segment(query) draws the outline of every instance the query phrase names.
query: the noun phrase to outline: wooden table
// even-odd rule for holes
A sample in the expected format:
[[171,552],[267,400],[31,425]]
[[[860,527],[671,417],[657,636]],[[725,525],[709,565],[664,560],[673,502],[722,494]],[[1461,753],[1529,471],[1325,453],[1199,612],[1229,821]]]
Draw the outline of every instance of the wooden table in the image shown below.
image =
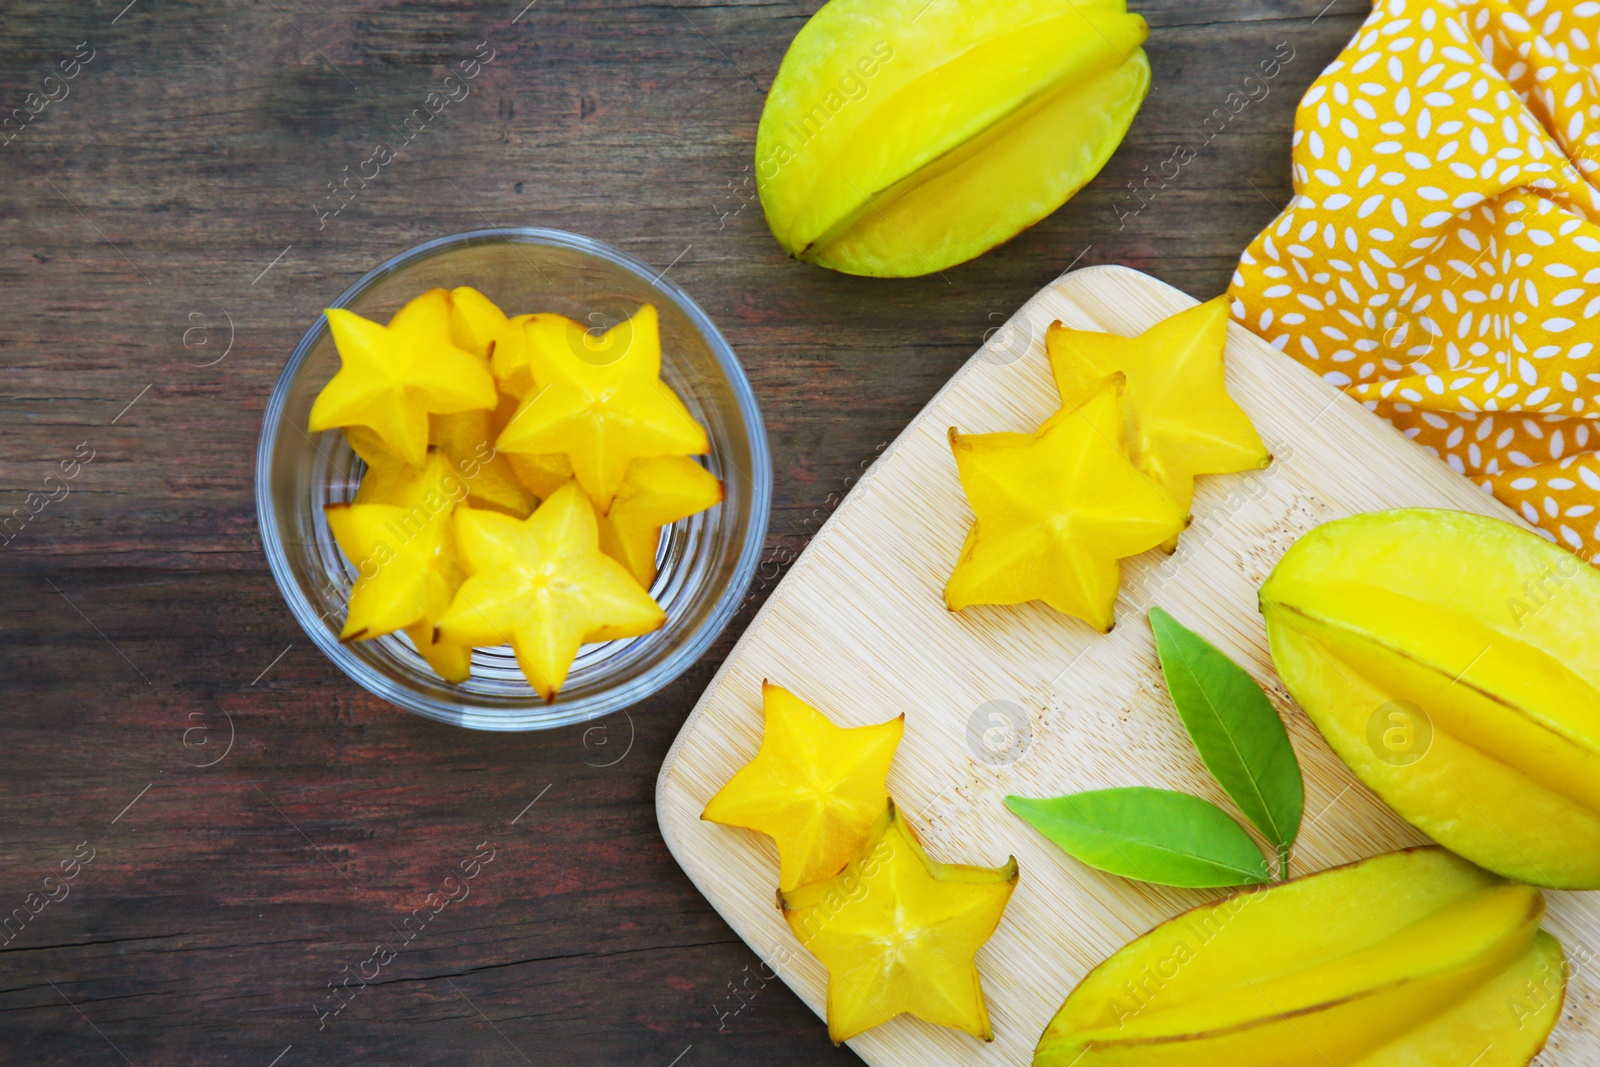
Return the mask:
[[[918,281],[868,281],[789,262],[769,236],[755,200],[750,157],[764,90],[813,3],[578,0],[428,3],[55,3],[15,0],[0,21],[0,99],[9,110],[43,87],[58,96],[0,149],[0,359],[0,511],[39,509],[0,549],[0,913],[31,916],[0,933],[0,1064],[508,1064],[770,1065],[856,1062],[779,982],[762,983],[755,960],[679,872],[660,840],[651,801],[659,761],[697,696],[763,596],[761,588],[704,662],[656,698],[587,728],[498,737],[452,729],[388,708],[340,675],[291,620],[261,556],[252,495],[253,456],[263,404],[291,348],[324,304],[381,259],[428,238],[490,225],[554,226],[604,239],[665,270],[710,312],[741,356],[763,405],[775,455],[776,497],[761,586],[768,589],[860,472],[961,363],[1027,297],[1071,264],[1126,262],[1205,298],[1224,287],[1238,252],[1286,200],[1293,105],[1366,14],[1353,0],[1155,0],[1146,4],[1155,87],[1126,142],[1099,178],[1061,212],[979,261]],[[449,105],[334,216],[332,192],[461,62],[486,57],[467,97]],[[1198,152],[1140,211],[1127,184],[1157,174],[1182,141]],[[92,57],[69,83],[42,80],[75,54]],[[1274,80],[1244,82],[1267,60],[1289,57]],[[45,477],[92,454],[73,480]]]

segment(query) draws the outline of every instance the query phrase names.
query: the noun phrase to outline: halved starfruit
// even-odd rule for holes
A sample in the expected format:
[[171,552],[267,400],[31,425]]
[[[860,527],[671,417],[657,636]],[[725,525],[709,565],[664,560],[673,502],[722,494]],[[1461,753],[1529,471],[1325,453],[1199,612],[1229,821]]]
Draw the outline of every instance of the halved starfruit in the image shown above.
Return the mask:
[[1564,889],[1600,889],[1600,570],[1511,522],[1461,512],[1409,509],[1348,517],[1319,526],[1290,547],[1260,592],[1274,662],[1286,686],[1344,762],[1395,811],[1442,845],[1509,878]]
[[1538,889],[1510,883],[1438,848],[1393,853],[1202,905],[1137,938],[1089,973],[1067,999],[1044,1033],[1035,1052],[1034,1067],[1444,1067],[1523,1067],[1537,1053],[1560,1015],[1566,979],[1564,954],[1558,941],[1538,929],[1545,903]]

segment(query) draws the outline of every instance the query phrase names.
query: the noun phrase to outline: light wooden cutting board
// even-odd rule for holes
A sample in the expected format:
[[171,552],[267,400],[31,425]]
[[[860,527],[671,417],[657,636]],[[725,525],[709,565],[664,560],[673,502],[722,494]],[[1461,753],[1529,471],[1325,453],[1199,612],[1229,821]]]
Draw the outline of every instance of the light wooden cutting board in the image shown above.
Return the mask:
[[[658,777],[657,812],[667,845],[701,891],[755,952],[820,1015],[825,1011],[826,971],[795,941],[775,905],[776,851],[764,836],[699,821],[706,800],[759,749],[763,678],[789,688],[846,727],[908,716],[888,786],[935,860],[994,865],[1015,854],[1022,876],[1004,919],[978,959],[996,1038],[991,1044],[904,1015],[848,1043],[873,1067],[1030,1063],[1033,1046],[1063,999],[1087,971],[1134,936],[1219,892],[1166,889],[1100,874],[1067,857],[1001,806],[1006,794],[1043,796],[1135,783],[1184,790],[1232,807],[1206,773],[1165,693],[1144,611],[1161,605],[1250,669],[1285,717],[1306,778],[1306,813],[1292,868],[1302,874],[1425,840],[1360,785],[1285,694],[1272,669],[1255,592],[1285,550],[1313,526],[1344,515],[1399,506],[1444,506],[1520,521],[1492,498],[1301,366],[1236,325],[1229,328],[1228,385],[1278,459],[1267,471],[1199,479],[1192,525],[1174,558],[1152,553],[1125,564],[1117,627],[1108,637],[1038,604],[947,612],[940,595],[972,518],[958,481],[946,431],[1031,430],[1059,406],[1043,346],[1050,322],[1132,336],[1195,301],[1130,268],[1094,267],[1065,276],[1037,295],[962,368],[863,477],[768,599],[684,725]],[[1600,944],[1600,894],[1550,893],[1549,928],[1578,962],[1564,1017],[1539,1063],[1591,1067],[1600,1061],[1600,1009],[1590,956]]]

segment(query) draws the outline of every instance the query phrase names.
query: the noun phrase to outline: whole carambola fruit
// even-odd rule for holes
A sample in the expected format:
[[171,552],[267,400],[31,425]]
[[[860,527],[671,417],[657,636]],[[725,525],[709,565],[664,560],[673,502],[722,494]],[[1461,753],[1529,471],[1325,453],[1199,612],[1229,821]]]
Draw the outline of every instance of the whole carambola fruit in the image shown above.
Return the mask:
[[1350,768],[1394,810],[1437,842],[1488,869],[1523,882],[1563,889],[1600,889],[1600,572],[1549,541],[1506,521],[1452,511],[1414,509],[1360,515],[1321,525],[1293,545],[1261,588],[1260,601],[1277,670],[1290,692]]
[[852,274],[901,277],[931,273],[975,257],[1053,212],[1097,173],[1124,136],[1149,87],[1149,62],[1140,47],[1149,32],[1143,17],[1126,12],[1123,0],[831,0],[799,31],[773,82],[758,130],[755,171],[766,219],[783,249],[800,259]]
[[1406,1067],[1456,1065],[1522,1067],[1537,1054],[1561,1013],[1565,992],[1565,957],[1559,942],[1538,929],[1545,905],[1539,890],[1502,879],[1440,849],[1424,848],[1388,854],[1203,905],[1153,929],[1093,969],[1069,996],[1037,1044],[1034,1067]]

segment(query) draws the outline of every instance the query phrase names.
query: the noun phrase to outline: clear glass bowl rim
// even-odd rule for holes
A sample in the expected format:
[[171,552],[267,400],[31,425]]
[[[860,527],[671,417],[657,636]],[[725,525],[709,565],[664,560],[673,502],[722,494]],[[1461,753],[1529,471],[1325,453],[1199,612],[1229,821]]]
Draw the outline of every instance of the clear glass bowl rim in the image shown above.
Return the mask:
[[398,254],[368,272],[326,307],[348,307],[376,282],[414,262],[453,249],[498,242],[554,246],[591,255],[638,277],[673,303],[696,327],[727,378],[750,438],[752,508],[749,528],[731,579],[701,625],[643,676],[628,685],[565,704],[545,705],[530,693],[530,709],[541,710],[537,723],[506,719],[503,715],[474,706],[429,700],[377,673],[347,651],[324,626],[296,581],[278,532],[270,489],[272,457],[292,384],[313,346],[327,333],[326,319],[320,312],[293,351],[278,378],[264,412],[255,465],[255,498],[260,536],[274,581],[300,626],[323,653],[350,678],[375,695],[410,712],[453,725],[485,730],[518,731],[550,729],[586,722],[629,707],[662,689],[698,661],[738,612],[759,564],[770,515],[772,472],[769,444],[756,397],[738,358],[712,320],[690,296],[644,262],[605,243],[568,231],[529,227],[500,227],[468,231],[427,241]]

